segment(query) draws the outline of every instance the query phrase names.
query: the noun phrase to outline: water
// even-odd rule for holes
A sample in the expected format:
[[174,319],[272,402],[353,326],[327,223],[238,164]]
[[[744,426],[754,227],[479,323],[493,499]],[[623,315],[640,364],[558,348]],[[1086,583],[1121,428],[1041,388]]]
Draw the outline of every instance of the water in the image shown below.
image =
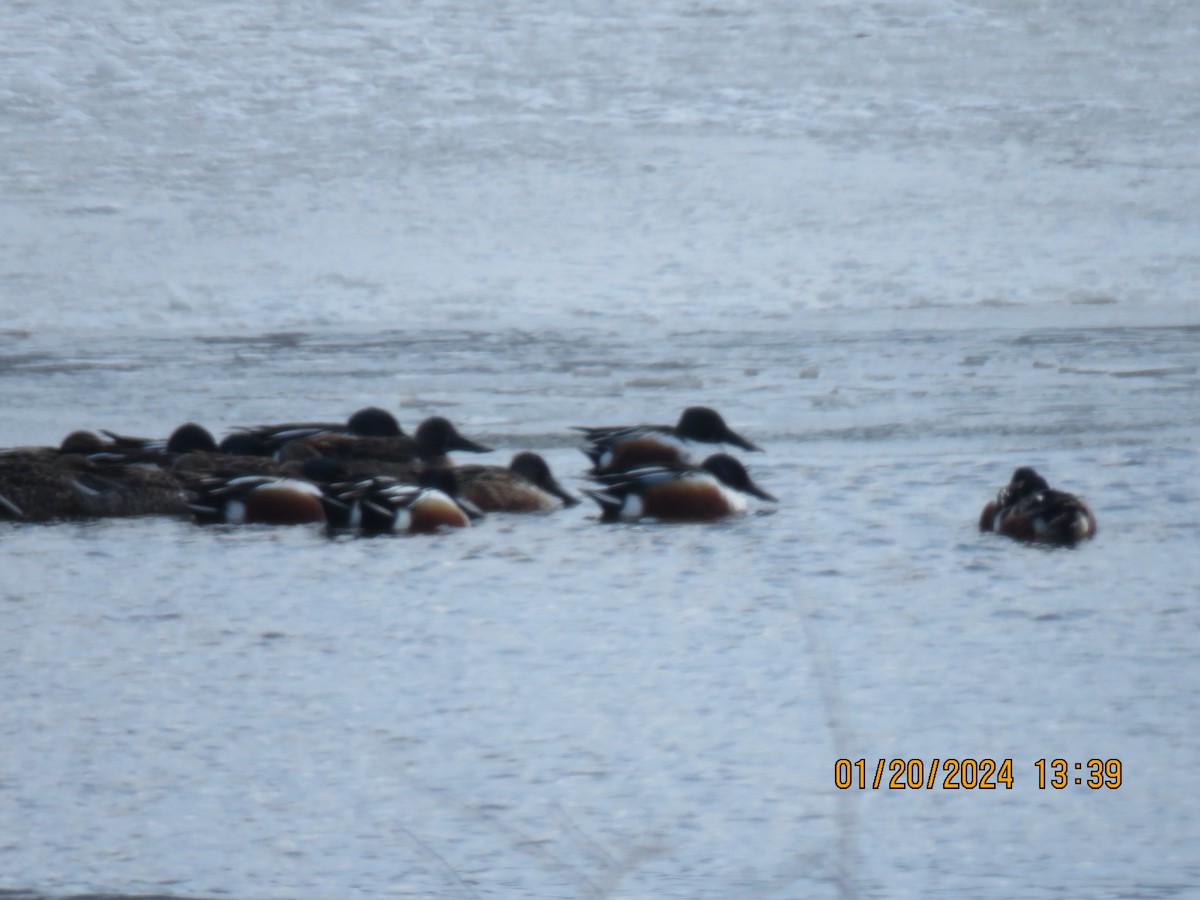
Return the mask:
[[[686,404],[710,403],[767,452],[745,457],[779,505],[713,528],[598,525],[586,506],[542,518],[494,517],[467,533],[425,539],[329,540],[312,528],[226,529],[144,519],[0,529],[0,890],[243,897],[1168,897],[1200,895],[1199,827],[1186,776],[1197,760],[1197,284],[1198,11],[1181,4],[889,3],[608,5],[603,12],[523,0],[503,5],[329,3],[220,5],[97,4],[67,14],[16,3],[0,12],[6,62],[0,80],[0,373],[6,405],[0,445],[55,443],[77,426],[161,436],[189,418],[220,432],[241,423],[344,416],[369,402],[395,410],[406,427],[439,412],[499,450],[539,449],[573,488],[584,463],[566,426],[673,419]],[[980,507],[1022,463],[1089,499],[1100,521],[1098,539],[1072,551],[1024,548],[974,529]],[[836,790],[835,759],[1012,758],[1012,790]],[[1121,759],[1120,789],[1038,789],[1035,762]]]

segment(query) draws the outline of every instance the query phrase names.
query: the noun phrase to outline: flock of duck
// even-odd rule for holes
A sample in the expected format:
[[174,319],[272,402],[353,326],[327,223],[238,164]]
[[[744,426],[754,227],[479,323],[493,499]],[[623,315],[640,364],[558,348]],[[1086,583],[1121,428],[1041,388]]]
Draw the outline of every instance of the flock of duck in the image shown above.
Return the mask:
[[[581,502],[558,483],[540,454],[518,452],[507,466],[454,464],[450,452],[484,453],[493,449],[463,436],[445,417],[429,417],[409,436],[387,410],[370,407],[358,410],[345,423],[303,422],[237,427],[218,443],[208,430],[194,422],[180,426],[166,439],[135,438],[110,432],[74,431],[57,447],[25,447],[0,450],[0,519],[34,522],[119,516],[160,515],[189,517],[200,523],[323,524],[332,533],[374,534],[434,531],[465,526],[491,512],[548,512]],[[751,452],[761,449],[729,428],[719,413],[707,407],[688,407],[675,425],[577,427],[593,486],[582,492],[598,505],[600,521],[712,521],[747,511],[750,497],[774,503],[776,498],[756,484],[738,457],[719,451],[696,462],[696,445],[727,445]],[[1094,535],[1097,522],[1088,506],[1076,495],[1053,489],[1033,468],[1022,467],[982,512],[978,527],[1023,540],[1070,545]]]

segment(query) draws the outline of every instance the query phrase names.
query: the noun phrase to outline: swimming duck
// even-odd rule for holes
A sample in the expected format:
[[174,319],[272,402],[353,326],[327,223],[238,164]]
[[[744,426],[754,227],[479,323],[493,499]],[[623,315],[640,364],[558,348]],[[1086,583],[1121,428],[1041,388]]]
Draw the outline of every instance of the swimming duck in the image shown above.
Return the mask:
[[1066,545],[1071,545],[1094,536],[1096,532],[1096,520],[1091,510],[1083,500],[1071,493],[1051,488],[1046,480],[1031,467],[1021,467],[1015,470],[1009,484],[998,493],[996,499],[986,504],[980,516],[979,525],[981,531],[993,531],[1016,539]]
[[321,488],[308,480],[267,475],[240,475],[233,477],[205,475],[188,482],[193,495],[189,507],[198,523],[255,524],[288,525],[326,521]]
[[406,483],[390,477],[376,476],[353,482],[329,485],[323,497],[330,532],[349,531],[366,536],[394,533],[433,533],[445,527],[454,528],[469,527],[472,519],[482,514],[456,497],[457,485],[452,471],[447,469],[430,469],[422,472],[420,484]]
[[547,463],[539,454],[527,451],[515,454],[508,467],[471,465],[454,467],[461,495],[483,511],[524,512],[548,511],[576,505],[581,502],[564,489],[553,476]]
[[337,434],[363,438],[394,438],[403,436],[404,432],[391,412],[378,407],[365,407],[354,412],[344,423],[328,422],[293,422],[241,427],[222,440],[222,450],[243,455],[258,453],[265,455],[274,455],[287,444],[327,434]]
[[59,519],[165,515],[179,516],[187,514],[186,495],[178,481],[155,466],[130,464],[120,460],[96,459],[86,451],[95,450],[96,442],[80,440],[80,433],[71,433],[59,448],[20,448],[0,453],[0,518],[22,521],[47,521]]
[[448,419],[434,416],[422,421],[413,436],[368,437],[334,433],[319,434],[285,444],[276,455],[282,460],[294,458],[297,453],[304,455],[312,453],[329,458],[371,460],[394,463],[422,463],[427,466],[450,466],[449,451],[456,450],[475,453],[491,452],[491,448],[473,441],[462,435]]
[[[207,429],[195,422],[188,422],[176,428],[166,439],[134,437],[106,430],[101,431],[109,440],[88,452],[93,458],[102,453],[113,459],[119,458],[125,462],[150,462],[164,464],[181,455],[193,452],[217,452],[218,446],[213,436]],[[75,432],[75,436],[80,439],[87,432]]]
[[462,436],[449,420],[439,416],[428,418],[421,423],[413,436],[406,435],[391,413],[376,407],[368,407],[354,412],[345,425],[326,423],[296,423],[243,428],[236,432],[247,436],[241,440],[254,442],[281,461],[301,460],[315,456],[343,459],[370,459],[396,463],[423,463],[427,465],[450,465],[448,453],[453,450],[482,453],[492,449]]
[[597,477],[605,487],[584,492],[600,505],[602,522],[629,521],[650,518],[666,521],[711,521],[748,510],[747,494],[775,503],[776,498],[755,484],[740,461],[727,454],[719,453],[710,456],[699,466],[651,466]]
[[653,425],[599,427],[575,426],[575,430],[583,432],[586,444],[582,451],[591,459],[593,473],[617,472],[648,465],[690,464],[692,447],[694,443],[731,444],[749,451],[760,451],[758,447],[729,428],[719,413],[709,407],[689,407],[684,410],[675,426]]

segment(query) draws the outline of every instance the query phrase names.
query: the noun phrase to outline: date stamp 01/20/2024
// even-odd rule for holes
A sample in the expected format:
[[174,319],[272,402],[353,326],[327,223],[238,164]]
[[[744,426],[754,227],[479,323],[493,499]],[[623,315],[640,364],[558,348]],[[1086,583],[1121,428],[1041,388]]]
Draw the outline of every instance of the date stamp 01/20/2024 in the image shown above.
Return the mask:
[[[1012,790],[1017,780],[1012,759],[968,758],[900,759],[854,760],[842,758],[836,761],[834,767],[834,784],[837,789],[908,790]],[[1071,786],[1100,790],[1116,790],[1122,785],[1122,762],[1118,759],[1092,759],[1076,761],[1061,758],[1049,759],[1035,760],[1031,768],[1039,790],[1061,790]]]

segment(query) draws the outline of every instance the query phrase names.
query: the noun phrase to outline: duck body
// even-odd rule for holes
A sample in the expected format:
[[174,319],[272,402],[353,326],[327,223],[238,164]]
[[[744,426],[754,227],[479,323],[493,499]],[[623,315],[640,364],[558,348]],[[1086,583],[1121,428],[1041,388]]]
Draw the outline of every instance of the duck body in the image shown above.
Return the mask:
[[601,474],[625,471],[649,465],[683,465],[691,463],[694,444],[729,444],[751,451],[759,451],[758,447],[730,429],[718,412],[708,407],[689,407],[683,411],[676,425],[607,426],[603,427],[576,426],[575,430],[583,432],[585,443],[583,450],[592,463],[592,474]]
[[728,454],[713,454],[699,466],[651,466],[598,477],[603,487],[585,492],[601,507],[601,522],[634,521],[650,517],[659,521],[692,522],[712,521],[746,512],[748,508],[747,495],[773,502],[777,499],[755,484],[741,463]]
[[1094,537],[1097,529],[1096,520],[1090,508],[1080,497],[1068,492],[1051,488],[1046,480],[1031,467],[1023,467],[1016,469],[1009,484],[998,493],[996,499],[986,504],[980,516],[979,527],[981,531],[998,533],[1019,540],[1068,546]]
[[323,498],[329,530],[333,532],[349,532],[367,536],[402,533],[429,534],[448,528],[466,528],[480,512],[459,500],[451,470],[424,470],[420,476],[422,483],[412,483],[385,476],[375,476],[352,482],[331,484],[326,490]]
[[189,505],[198,523],[291,525],[326,521],[321,488],[311,482],[301,479],[268,475],[239,475],[233,477],[205,476],[192,483],[193,498]]
[[543,457],[530,451],[515,454],[508,467],[490,466],[456,466],[453,470],[457,479],[459,494],[484,512],[545,512],[576,505],[580,501],[564,489],[555,479]]
[[187,497],[181,484],[169,474],[154,466],[125,462],[119,459],[95,459],[75,453],[64,453],[55,448],[28,448],[0,453],[0,519],[35,522],[58,520],[156,515],[187,516]]
[[[449,465],[449,451],[490,452],[490,448],[466,438],[444,417],[436,416],[428,418],[419,425],[414,435],[406,435],[393,415],[379,408],[369,407],[357,411],[344,424],[311,422],[256,426],[241,429],[236,433],[238,441],[248,444],[252,442],[266,453],[281,461],[301,461],[314,457],[347,460],[368,460],[397,464]],[[233,441],[235,434],[225,440]]]

